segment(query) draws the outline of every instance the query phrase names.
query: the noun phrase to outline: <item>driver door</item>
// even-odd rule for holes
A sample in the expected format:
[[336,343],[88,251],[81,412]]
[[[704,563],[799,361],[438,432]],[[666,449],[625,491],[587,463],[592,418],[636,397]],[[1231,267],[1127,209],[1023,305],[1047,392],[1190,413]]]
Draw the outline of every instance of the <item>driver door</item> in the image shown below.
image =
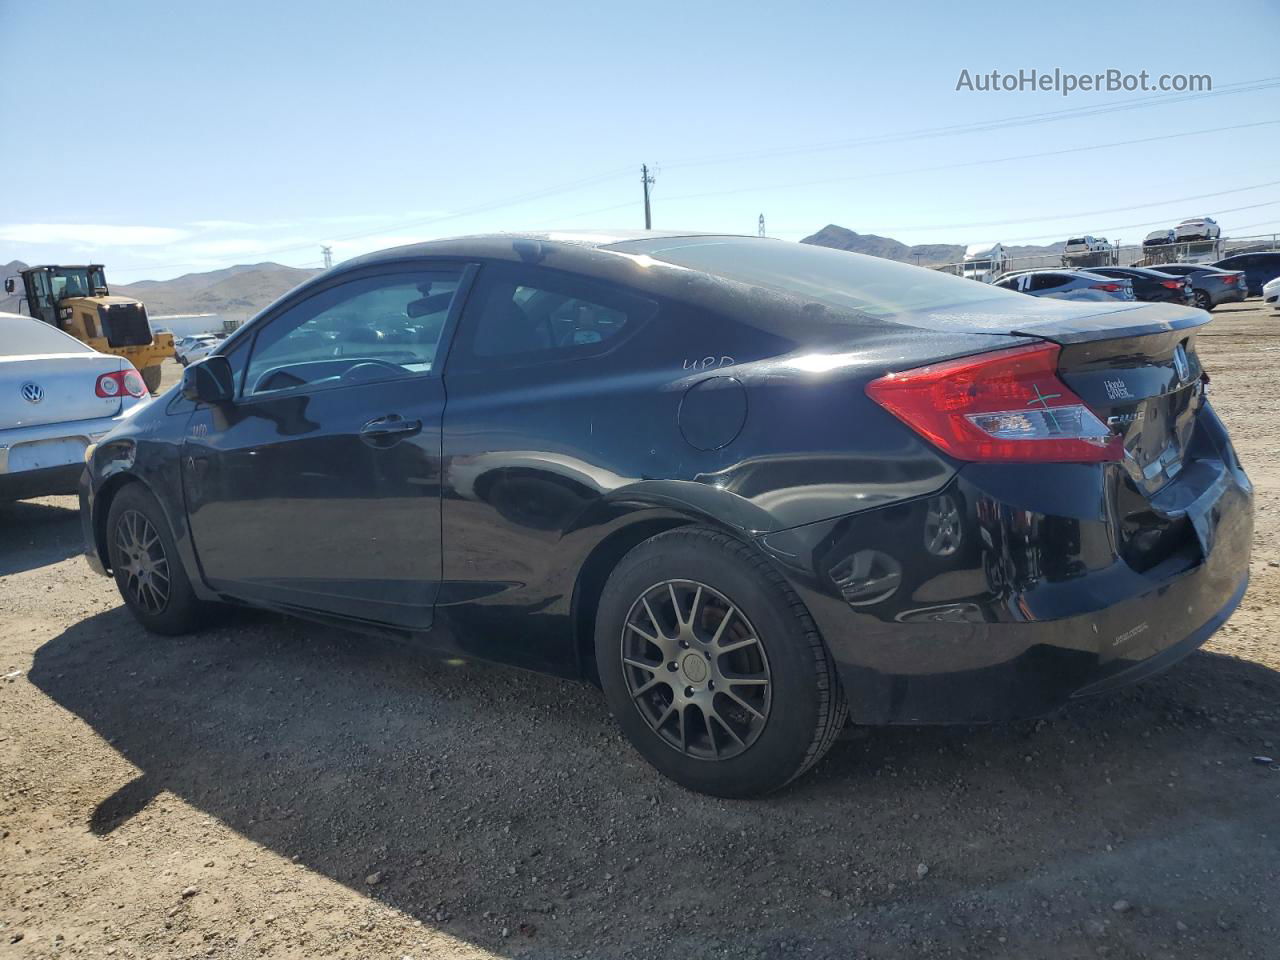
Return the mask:
[[439,371],[464,288],[474,268],[444,264],[349,274],[287,303],[257,327],[247,348],[237,339],[228,353],[239,378],[234,403],[195,409],[180,458],[192,540],[206,581],[216,590],[245,599],[418,630],[429,628],[441,573],[440,510],[441,424],[445,397]]

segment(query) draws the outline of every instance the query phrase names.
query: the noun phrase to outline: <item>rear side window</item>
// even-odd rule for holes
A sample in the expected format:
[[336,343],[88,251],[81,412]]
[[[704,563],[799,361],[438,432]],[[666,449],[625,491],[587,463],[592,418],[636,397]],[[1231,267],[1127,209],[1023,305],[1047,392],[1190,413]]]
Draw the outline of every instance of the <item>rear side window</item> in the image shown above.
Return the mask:
[[451,370],[470,370],[587,358],[609,351],[657,312],[657,303],[616,287],[556,271],[494,263],[483,268],[465,310]]

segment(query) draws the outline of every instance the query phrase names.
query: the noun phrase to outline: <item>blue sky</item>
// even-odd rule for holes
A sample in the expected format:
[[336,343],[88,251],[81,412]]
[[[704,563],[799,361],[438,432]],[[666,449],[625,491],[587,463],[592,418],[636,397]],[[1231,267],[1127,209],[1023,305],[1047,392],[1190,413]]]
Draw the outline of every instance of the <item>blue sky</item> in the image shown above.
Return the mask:
[[[0,3],[4,106],[0,260],[102,260],[119,282],[267,260],[318,265],[322,243],[334,245],[336,259],[411,240],[490,230],[641,226],[639,164],[655,166],[654,226],[753,233],[763,211],[771,235],[797,240],[829,222],[910,242],[1050,242],[1080,231],[1129,240],[1190,215],[1215,214],[1227,234],[1280,231],[1280,86],[1229,94],[1235,85],[1280,76],[1280,3],[1246,0],[1216,10],[1199,2],[1138,5],[1019,4],[1001,18],[971,4],[731,3],[382,2],[323,3]],[[1040,71],[1210,74],[1216,95],[1174,103],[1158,93],[957,92],[961,69],[972,73]],[[964,131],[959,126],[1061,111],[1085,114]],[[1135,100],[1141,108],[1088,113]]]

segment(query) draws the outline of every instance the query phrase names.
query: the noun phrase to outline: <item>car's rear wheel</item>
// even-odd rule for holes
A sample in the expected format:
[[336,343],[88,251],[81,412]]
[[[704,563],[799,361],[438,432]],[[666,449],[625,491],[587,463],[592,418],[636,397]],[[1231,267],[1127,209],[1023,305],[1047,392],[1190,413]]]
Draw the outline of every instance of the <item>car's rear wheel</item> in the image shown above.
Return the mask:
[[196,597],[177,553],[172,534],[159,504],[151,494],[138,484],[129,484],[112,501],[108,515],[106,533],[112,571],[123,600],[134,616],[146,629],[158,633],[172,635],[188,632],[198,625],[204,607]]
[[1212,302],[1206,291],[1202,290],[1196,290],[1194,294],[1195,300],[1195,305],[1199,308],[1207,312],[1212,311],[1213,307]]
[[596,653],[602,685],[611,710],[626,735],[645,758],[667,776],[692,790],[730,797],[757,795],[781,787],[807,770],[823,756],[845,723],[846,705],[833,662],[806,609],[766,558],[730,536],[703,527],[675,529],[646,541],[627,554],[612,573],[601,598],[597,616]]

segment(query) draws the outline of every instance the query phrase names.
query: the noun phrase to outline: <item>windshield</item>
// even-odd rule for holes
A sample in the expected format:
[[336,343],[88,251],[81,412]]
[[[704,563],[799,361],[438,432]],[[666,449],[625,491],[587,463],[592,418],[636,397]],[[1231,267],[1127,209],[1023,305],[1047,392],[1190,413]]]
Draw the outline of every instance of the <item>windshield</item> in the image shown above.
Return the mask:
[[991,268],[991,260],[976,260],[966,262],[964,266],[966,272],[980,271],[984,271]]
[[54,267],[49,272],[52,289],[52,294],[55,299],[92,296],[96,290],[104,289],[106,285],[104,273],[101,268],[79,267]]

